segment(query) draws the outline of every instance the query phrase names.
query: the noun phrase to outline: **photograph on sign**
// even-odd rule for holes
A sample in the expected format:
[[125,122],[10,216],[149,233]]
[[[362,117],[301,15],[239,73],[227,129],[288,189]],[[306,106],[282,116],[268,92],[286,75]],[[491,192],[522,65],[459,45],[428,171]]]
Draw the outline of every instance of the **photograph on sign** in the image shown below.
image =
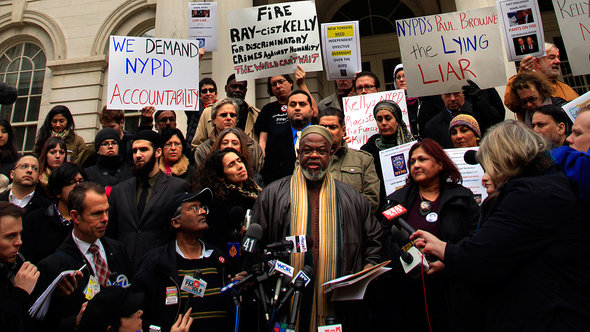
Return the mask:
[[297,65],[301,65],[306,72],[323,71],[320,46],[319,25],[314,1],[299,1],[297,2],[287,2],[234,10],[228,12],[229,34],[233,68],[237,81],[241,81],[292,73],[297,69]]
[[580,108],[585,107],[585,106],[590,104],[590,91],[589,91],[575,99],[562,106],[563,111],[567,114],[571,121],[574,122],[580,109]]
[[553,0],[553,5],[561,34],[567,53],[567,59],[572,70],[573,75],[586,75],[590,74],[590,6],[587,1],[577,0]]
[[358,149],[367,142],[370,137],[379,132],[376,120],[373,114],[374,108],[377,103],[384,100],[389,100],[398,104],[402,112],[402,119],[410,132],[409,119],[404,89],[396,90],[380,92],[343,98],[343,110],[345,117],[346,135],[351,139],[348,143],[349,148]]
[[157,109],[176,110],[198,110],[199,104],[198,100],[199,96],[198,86],[199,78],[199,49],[197,41],[159,38],[149,38],[125,36],[110,36],[107,106],[110,109],[139,110],[145,106],[153,106]]
[[503,0],[497,2],[498,17],[504,38],[504,43],[508,60],[511,61],[518,61],[528,56],[532,56],[539,57],[545,55],[544,36],[543,27],[537,0]]
[[482,89],[506,85],[504,59],[497,55],[502,46],[502,41],[499,30],[498,17],[495,7],[488,7],[456,12],[396,20],[396,27],[401,55],[404,66],[405,76],[414,78],[407,81],[407,89],[408,97],[420,97],[461,91],[461,86],[465,85],[467,79],[473,80]]
[[213,51],[217,51],[217,2],[188,2],[188,39],[198,41],[199,48],[205,48],[205,50],[209,52]]
[[354,78],[355,74],[362,71],[361,61],[360,38],[358,25],[358,21],[344,22],[322,23],[321,28],[324,64],[327,80],[351,79]]

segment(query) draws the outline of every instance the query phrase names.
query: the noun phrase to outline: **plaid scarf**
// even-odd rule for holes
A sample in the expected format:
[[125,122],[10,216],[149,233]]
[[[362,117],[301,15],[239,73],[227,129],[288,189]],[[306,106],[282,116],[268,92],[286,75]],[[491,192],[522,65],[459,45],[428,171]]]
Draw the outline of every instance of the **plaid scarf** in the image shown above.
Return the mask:
[[[330,306],[328,296],[324,294],[324,288],[321,284],[336,278],[338,274],[338,258],[340,254],[340,230],[338,219],[337,195],[335,182],[330,172],[327,171],[320,190],[319,199],[319,242],[313,245],[319,247],[319,261],[317,265],[318,270],[314,272],[314,297],[310,321],[310,331],[316,331],[318,326],[323,325]],[[308,220],[310,215],[306,180],[299,165],[297,166],[292,176],[290,185],[291,209],[291,235],[299,235],[308,234]],[[295,254],[291,256],[291,264],[297,272],[304,266],[304,255]]]

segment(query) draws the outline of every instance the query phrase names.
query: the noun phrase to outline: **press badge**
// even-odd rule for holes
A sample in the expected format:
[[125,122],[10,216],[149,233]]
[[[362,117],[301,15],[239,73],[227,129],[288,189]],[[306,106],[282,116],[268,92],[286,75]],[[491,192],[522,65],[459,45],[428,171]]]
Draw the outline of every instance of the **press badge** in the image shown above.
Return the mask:
[[178,291],[176,287],[172,286],[173,287],[166,287],[165,305],[173,305],[178,304]]
[[92,275],[89,277],[89,281],[84,291],[85,297],[88,300],[92,300],[93,297],[100,292],[100,284],[97,277]]
[[187,275],[188,276],[185,276],[182,282],[181,290],[183,290],[190,293],[196,295],[194,296],[202,297],[204,296],[207,284],[204,280],[200,279],[196,279],[192,277]]

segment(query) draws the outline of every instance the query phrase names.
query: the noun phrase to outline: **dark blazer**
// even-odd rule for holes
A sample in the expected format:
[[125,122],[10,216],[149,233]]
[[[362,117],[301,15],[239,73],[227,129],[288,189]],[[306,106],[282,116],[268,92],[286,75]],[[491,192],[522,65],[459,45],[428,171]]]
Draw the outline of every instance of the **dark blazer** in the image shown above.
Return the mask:
[[522,177],[509,180],[500,190],[492,211],[476,235],[460,244],[447,244],[444,257],[445,271],[453,278],[472,281],[477,288],[474,292],[481,294],[482,303],[485,307],[486,331],[584,331],[588,329],[590,301],[590,263],[586,253],[590,243],[590,225],[581,203],[566,176],[562,172],[557,173]]
[[21,235],[23,244],[20,249],[25,258],[35,264],[53,253],[63,242],[67,236],[72,230],[72,226],[65,226],[60,223],[60,218],[55,212],[53,203],[45,208],[35,210],[27,214],[23,218],[23,230]]
[[137,178],[134,177],[124,181],[113,187],[109,200],[109,224],[107,228],[107,235],[124,243],[131,259],[135,263],[146,253],[151,249],[165,244],[171,236],[170,229],[170,218],[173,211],[166,211],[165,207],[168,199],[174,195],[186,191],[187,182],[181,179],[167,176],[160,172],[146,206],[142,215],[138,217],[137,204]]
[[[88,283],[90,275],[94,275],[91,265],[77,247],[70,233],[55,253],[44,259],[37,265],[40,272],[40,277],[34,292],[35,295],[40,295],[51,283],[56,278],[58,274],[66,270],[75,270],[80,268],[84,264],[88,264],[88,269],[84,269],[82,279],[77,281],[77,287],[73,294],[63,297],[53,296],[51,304],[44,323],[44,331],[74,331],[76,315],[79,313],[81,306],[86,300],[83,292]],[[126,250],[122,243],[105,237],[100,240],[104,248],[107,256],[107,261],[111,274],[110,279],[112,283],[118,275],[124,274],[130,281],[132,277],[131,265]]]
[[[25,207],[26,213],[39,209],[45,208],[53,202],[46,197],[44,192],[37,187],[33,196],[29,202]],[[0,201],[9,202],[9,196],[10,190],[0,194]]]
[[288,126],[267,141],[265,153],[265,161],[261,173],[265,184],[268,185],[272,182],[292,174],[295,168],[296,157],[295,153],[293,136],[291,126]]

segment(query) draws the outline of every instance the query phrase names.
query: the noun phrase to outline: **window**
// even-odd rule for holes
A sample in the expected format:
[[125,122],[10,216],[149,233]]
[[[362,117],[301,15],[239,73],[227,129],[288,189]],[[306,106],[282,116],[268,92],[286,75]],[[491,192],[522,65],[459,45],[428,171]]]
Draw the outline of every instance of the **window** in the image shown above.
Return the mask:
[[358,20],[361,37],[392,33],[396,33],[395,26],[395,20],[413,17],[415,16],[409,8],[404,4],[397,0],[392,1],[370,0],[365,0],[361,1],[350,1],[339,9],[330,22],[337,22]]
[[25,42],[13,46],[3,52],[0,58],[0,80],[8,84],[17,88],[18,97],[15,103],[11,105],[3,105],[0,109],[0,116],[10,122],[13,127],[15,135],[15,144],[18,151],[23,152],[32,150],[34,146],[42,94],[46,63],[46,58],[42,49],[33,43]]

